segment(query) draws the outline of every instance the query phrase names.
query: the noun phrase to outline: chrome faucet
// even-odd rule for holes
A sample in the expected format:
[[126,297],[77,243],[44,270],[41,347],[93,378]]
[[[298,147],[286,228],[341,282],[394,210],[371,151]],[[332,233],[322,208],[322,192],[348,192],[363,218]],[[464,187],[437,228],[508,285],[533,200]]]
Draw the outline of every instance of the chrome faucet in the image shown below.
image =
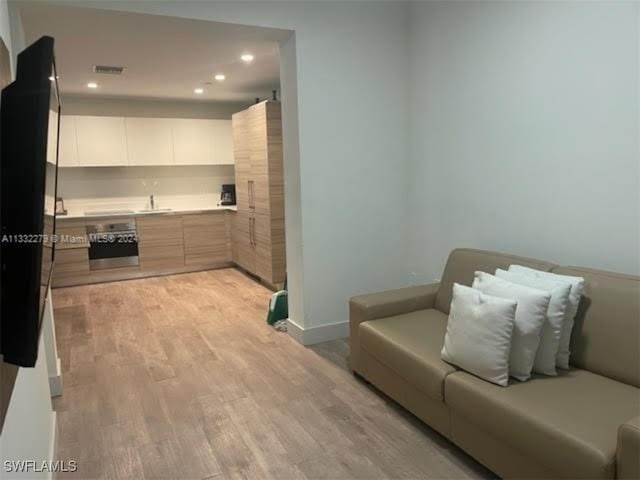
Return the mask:
[[152,211],[155,207],[154,206],[154,195],[150,195],[150,208]]

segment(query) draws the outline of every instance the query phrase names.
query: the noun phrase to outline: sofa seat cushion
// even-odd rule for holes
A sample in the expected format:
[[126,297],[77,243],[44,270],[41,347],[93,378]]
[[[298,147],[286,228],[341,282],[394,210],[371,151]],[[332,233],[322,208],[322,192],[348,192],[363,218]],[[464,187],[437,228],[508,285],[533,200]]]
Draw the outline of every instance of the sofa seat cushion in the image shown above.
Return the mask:
[[364,322],[359,327],[360,347],[395,372],[395,373],[433,399],[442,401],[444,397],[444,378],[458,369],[442,361],[440,357],[447,325],[447,316],[436,309],[426,309],[400,315]]
[[[618,427],[624,422],[638,415],[640,404],[640,389],[584,370],[572,370],[555,377],[534,376],[528,383],[513,382],[506,388],[497,386],[466,373],[458,372],[448,376],[445,383],[445,399],[453,414],[459,414],[494,437],[509,443],[516,450],[563,476],[575,478],[613,478],[615,474],[615,458]],[[451,437],[455,442],[455,431]]]

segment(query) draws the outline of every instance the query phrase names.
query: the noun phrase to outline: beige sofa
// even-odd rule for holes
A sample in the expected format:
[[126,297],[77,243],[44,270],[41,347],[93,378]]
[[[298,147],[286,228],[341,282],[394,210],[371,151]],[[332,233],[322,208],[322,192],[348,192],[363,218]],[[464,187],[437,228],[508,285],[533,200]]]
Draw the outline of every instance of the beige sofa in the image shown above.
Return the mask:
[[[351,364],[353,371],[384,392],[500,476],[506,478],[638,478],[640,474],[640,278],[584,268],[562,267],[547,262],[479,250],[457,249],[450,254],[440,283],[354,297],[350,302]],[[512,263],[557,273],[585,277],[585,289],[571,338],[571,371],[563,371],[556,377],[535,376],[524,384],[512,379],[508,387],[495,386],[444,362],[439,358],[445,334],[453,282],[471,285],[475,270],[493,273],[496,268],[507,268]]]

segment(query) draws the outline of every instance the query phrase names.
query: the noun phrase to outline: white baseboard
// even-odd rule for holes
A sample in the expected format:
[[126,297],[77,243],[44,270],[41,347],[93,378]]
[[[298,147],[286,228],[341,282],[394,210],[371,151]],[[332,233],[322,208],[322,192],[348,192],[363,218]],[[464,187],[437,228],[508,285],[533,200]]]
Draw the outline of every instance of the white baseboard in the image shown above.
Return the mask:
[[348,337],[349,335],[349,322],[343,322],[327,324],[308,328],[304,328],[291,319],[287,319],[287,331],[291,337],[303,345],[310,345],[327,341]]
[[299,343],[304,345],[304,329],[290,318],[287,318],[287,333],[295,340]]
[[61,396],[63,392],[62,375],[61,367],[61,363],[59,358],[57,358],[56,365],[56,376],[49,376],[49,383],[51,395],[52,397]]
[[[57,432],[58,434],[57,421],[57,412],[53,410],[52,415],[52,425],[50,442],[50,446],[49,457],[50,465],[53,465],[53,463],[56,459],[57,455],[57,446],[58,448],[57,441],[58,437]],[[53,479],[55,474],[51,471],[48,478]]]

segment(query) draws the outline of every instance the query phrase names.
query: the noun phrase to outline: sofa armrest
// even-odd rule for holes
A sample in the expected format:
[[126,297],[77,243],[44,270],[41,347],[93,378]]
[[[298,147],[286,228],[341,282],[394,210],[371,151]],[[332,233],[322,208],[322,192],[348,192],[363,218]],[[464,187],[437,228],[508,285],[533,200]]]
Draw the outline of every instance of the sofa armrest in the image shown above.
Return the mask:
[[626,422],[619,427],[618,432],[616,459],[616,478],[621,479],[636,479],[640,478],[640,416]]
[[353,372],[358,371],[358,356],[359,350],[358,331],[359,325],[363,322],[429,308],[433,308],[440,283],[405,288],[351,297],[349,305],[350,319],[350,361]]

